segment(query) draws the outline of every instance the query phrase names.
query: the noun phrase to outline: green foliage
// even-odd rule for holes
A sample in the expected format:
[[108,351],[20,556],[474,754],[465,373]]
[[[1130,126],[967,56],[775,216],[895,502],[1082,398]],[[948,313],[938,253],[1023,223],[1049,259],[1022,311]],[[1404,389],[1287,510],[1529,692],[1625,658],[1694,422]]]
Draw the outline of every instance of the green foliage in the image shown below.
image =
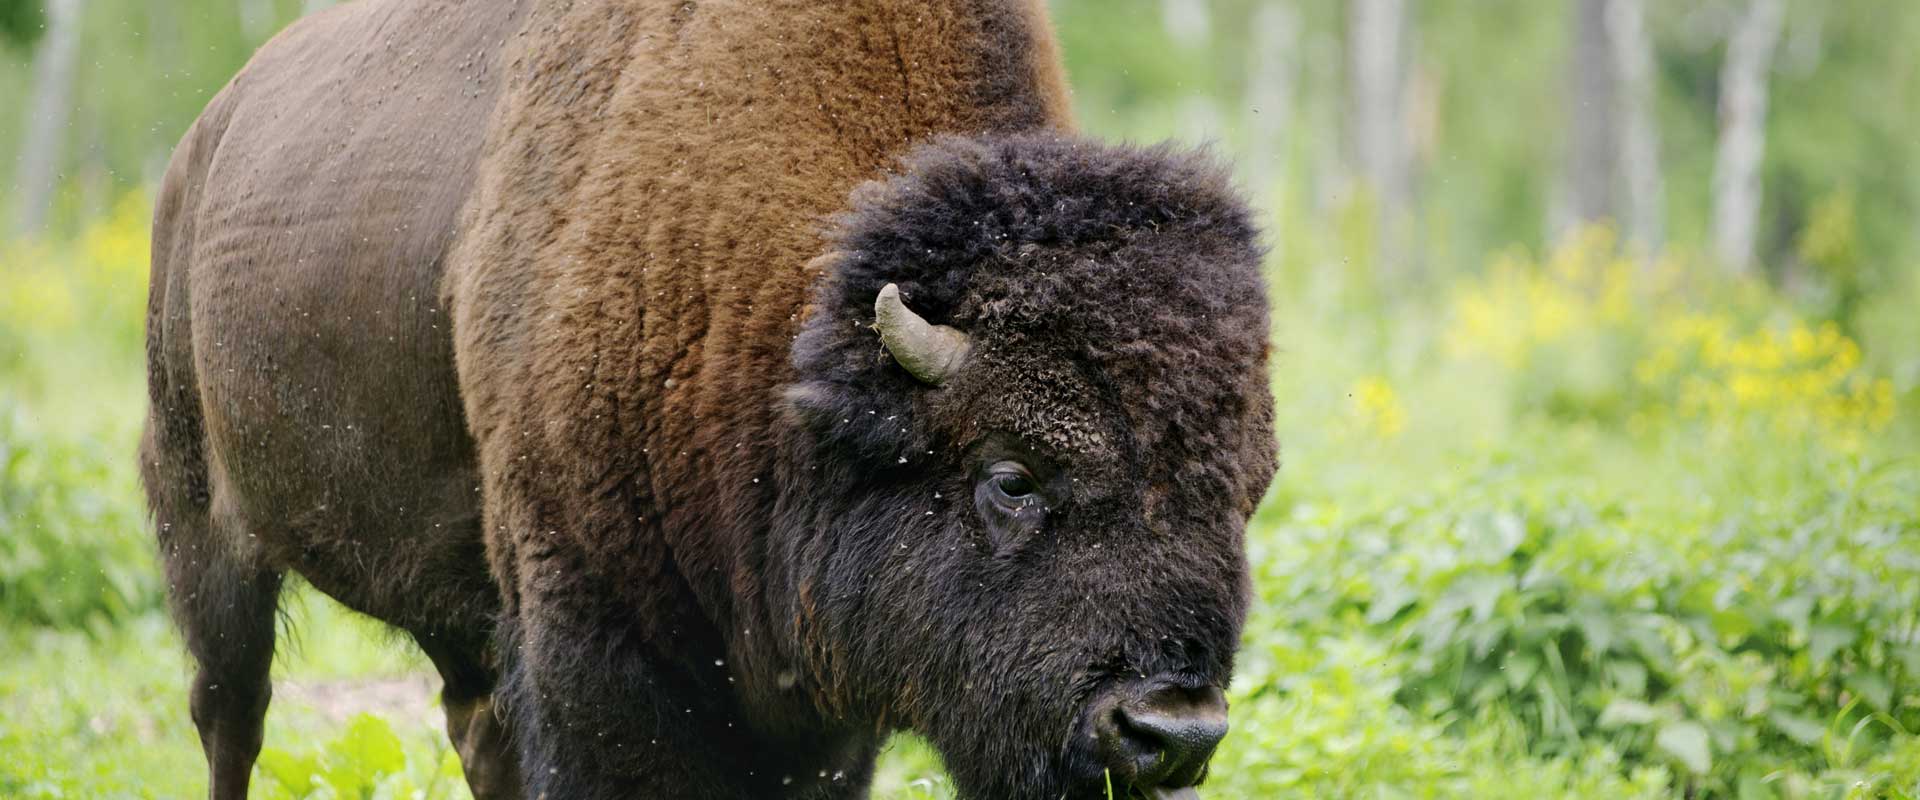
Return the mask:
[[[1358,625],[1332,625],[1313,630],[1288,624],[1267,628],[1277,620],[1265,615],[1249,634],[1233,696],[1234,730],[1214,764],[1216,797],[1422,797],[1429,798],[1662,797],[1669,778],[1659,767],[1627,768],[1616,754],[1601,748],[1579,748],[1548,756],[1528,754],[1522,726],[1503,713],[1491,711],[1457,730],[1398,701],[1405,661],[1384,638],[1357,632]],[[1279,597],[1267,597],[1269,615],[1286,602]]]
[[87,441],[61,440],[42,430],[28,412],[0,395],[0,618],[36,625],[73,626],[110,624],[158,606],[159,588],[151,557],[152,546],[133,483],[130,454],[118,446],[121,440]]
[[[1353,198],[1345,163],[1350,156],[1346,4],[1329,0],[1204,0],[1207,38],[1197,46],[1179,44],[1160,22],[1167,4],[1153,0],[1051,0],[1084,124],[1105,134],[1139,139],[1206,138],[1243,160],[1271,148],[1288,167],[1290,185],[1249,187],[1279,204],[1307,207],[1308,225],[1332,225]],[[1512,244],[1540,247],[1564,167],[1573,3],[1488,0],[1467,4],[1408,4],[1412,22],[1408,137],[1413,141],[1420,239],[1414,258],[1424,269],[1470,270],[1490,252]],[[1909,269],[1920,247],[1912,222],[1920,206],[1920,140],[1911,135],[1911,108],[1920,106],[1915,56],[1905,43],[1920,37],[1920,8],[1906,5],[1790,2],[1787,27],[1771,78],[1760,243],[1777,279],[1802,279],[1795,251],[1803,233],[1818,223],[1822,201],[1841,189],[1856,193],[1857,245],[1880,273]],[[1683,248],[1704,248],[1711,210],[1710,188],[1717,147],[1719,75],[1728,27],[1740,3],[1645,3],[1654,49],[1653,82],[1669,239]],[[1257,64],[1284,63],[1292,98],[1279,141],[1255,141],[1251,129],[1260,111],[1249,96]],[[1262,53],[1253,19],[1266,7],[1282,7],[1295,22],[1295,36],[1280,54]]]
[[[192,671],[178,639],[164,616],[150,612],[83,632],[30,626],[0,616],[0,769],[0,798],[168,798],[206,796],[200,744],[188,713],[187,687]],[[441,776],[451,748],[429,704],[430,681],[398,678],[432,670],[418,653],[398,650],[361,617],[296,585],[283,601],[282,629],[273,672],[277,690],[266,723],[267,758],[316,759],[321,782],[294,796],[358,797],[334,792],[328,771],[343,785],[373,785],[374,798],[419,796],[461,800],[468,796],[462,782]],[[405,766],[383,770],[381,737],[375,725],[348,721],[326,687],[351,688],[372,683],[415,686],[414,712],[381,708],[382,724],[400,741]],[[253,782],[255,797],[288,797],[264,763]]]
[[1266,586],[1287,586],[1277,605],[1290,610],[1287,628],[1340,632],[1357,623],[1392,645],[1399,660],[1397,701],[1434,719],[1477,720],[1502,715],[1523,726],[1531,752],[1570,756],[1603,744],[1630,764],[1665,765],[1692,787],[1726,790],[1743,780],[1776,774],[1810,779],[1832,764],[1831,742],[1844,737],[1857,753],[1879,753],[1920,727],[1920,709],[1904,702],[1920,676],[1920,652],[1910,640],[1910,625],[1920,617],[1920,560],[1895,548],[1920,532],[1920,468],[1802,463],[1804,491],[1779,503],[1707,516],[1666,511],[1582,486],[1534,480],[1539,464],[1504,459],[1477,467],[1462,482],[1415,501],[1333,512],[1304,508],[1278,523],[1273,537],[1287,544],[1267,560]]
[[132,444],[141,416],[139,342],[146,261],[146,205],[134,199],[69,242],[0,244],[0,619],[59,627],[104,626],[158,608],[162,596],[152,557],[153,541],[138,486]]
[[199,746],[187,714],[182,651],[164,620],[150,614],[102,628],[95,634],[31,627],[8,618],[0,629],[0,798],[183,797],[193,794],[190,770],[199,757]]
[[[1313,758],[1305,795],[1355,796],[1387,786],[1440,796],[1499,796],[1500,788],[1459,789],[1459,776],[1415,771],[1429,760],[1419,747],[1369,755],[1374,731],[1436,726],[1460,748],[1507,736],[1489,759],[1508,772],[1599,764],[1632,787],[1541,788],[1536,796],[1676,795],[1744,798],[1875,797],[1920,791],[1906,760],[1920,728],[1920,643],[1912,635],[1920,615],[1920,461],[1915,460],[1912,381],[1872,365],[1913,363],[1915,340],[1878,335],[1878,353],[1761,287],[1698,278],[1702,271],[1671,256],[1651,266],[1613,258],[1603,234],[1586,234],[1539,258],[1516,252],[1481,274],[1460,276],[1444,301],[1281,302],[1276,389],[1288,466],[1250,536],[1262,602],[1248,633],[1235,710],[1275,692],[1291,701],[1331,657],[1340,668],[1375,664],[1375,679],[1359,681],[1405,717],[1397,724],[1344,725],[1338,708],[1323,704],[1280,725],[1271,745],[1250,744],[1243,720],[1230,746],[1293,752],[1334,741],[1347,748]],[[1313,296],[1349,278],[1283,276],[1281,296]],[[1337,684],[1304,693],[1345,699],[1368,690]],[[1328,245],[1311,241],[1280,253],[1284,264]],[[1332,728],[1304,745],[1283,735]],[[1509,786],[1566,786],[1536,776]],[[1356,773],[1384,783],[1341,784]]]
[[891,739],[883,751],[880,764],[876,771],[873,789],[875,798],[892,798],[896,800],[950,800],[955,794],[951,782],[945,774],[937,753],[926,743],[917,737],[903,734]]
[[0,0],[0,44],[29,48],[38,38],[46,16],[39,0]]
[[366,714],[353,716],[340,736],[309,751],[297,754],[278,748],[263,748],[255,771],[263,778],[255,796],[288,800],[384,800],[391,797],[424,800],[447,797],[465,786],[457,753],[444,746],[425,753],[409,754],[402,739],[384,719]]

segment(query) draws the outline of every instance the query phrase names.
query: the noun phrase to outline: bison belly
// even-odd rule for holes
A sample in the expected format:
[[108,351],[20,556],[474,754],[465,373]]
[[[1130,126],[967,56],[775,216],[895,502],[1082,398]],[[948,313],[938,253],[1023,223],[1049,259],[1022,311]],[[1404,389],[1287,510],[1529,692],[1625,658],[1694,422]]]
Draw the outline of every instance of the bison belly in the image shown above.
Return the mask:
[[[374,0],[346,5],[302,22],[270,42],[210,106],[175,156],[158,203],[150,343],[155,405],[147,457],[164,491],[168,470],[205,473],[175,477],[182,505],[203,504],[213,543],[277,570],[291,569],[350,606],[417,632],[481,626],[497,604],[478,531],[479,482],[454,377],[449,316],[438,298],[443,261],[470,185],[499,71],[495,58],[517,15],[513,4]],[[166,498],[155,497],[165,525]]]

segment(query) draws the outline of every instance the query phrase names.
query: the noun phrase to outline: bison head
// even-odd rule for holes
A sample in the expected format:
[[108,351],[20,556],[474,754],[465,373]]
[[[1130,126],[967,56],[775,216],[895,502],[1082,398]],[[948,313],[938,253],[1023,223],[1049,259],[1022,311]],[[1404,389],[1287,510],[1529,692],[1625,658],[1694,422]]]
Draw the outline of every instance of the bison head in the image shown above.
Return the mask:
[[1175,150],[1114,147],[1051,134],[939,141],[909,158],[899,176],[861,188],[823,263],[826,274],[792,353],[799,378],[786,395],[799,429],[785,509],[794,654],[820,709],[837,720],[917,731],[938,747],[965,797],[1104,797],[1107,791],[1173,794],[1200,781],[1227,722],[1224,695],[1249,597],[1243,527],[1276,468],[1265,363],[1268,322],[1255,228],[1216,164]]

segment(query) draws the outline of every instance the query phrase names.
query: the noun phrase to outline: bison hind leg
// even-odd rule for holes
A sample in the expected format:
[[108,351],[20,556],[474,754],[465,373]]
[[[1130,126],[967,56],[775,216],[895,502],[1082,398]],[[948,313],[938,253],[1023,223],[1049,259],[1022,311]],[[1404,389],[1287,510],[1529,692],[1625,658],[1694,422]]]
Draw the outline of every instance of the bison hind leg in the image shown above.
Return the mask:
[[247,795],[251,771],[262,744],[264,718],[271,695],[270,669],[274,648],[276,613],[283,572],[240,558],[208,533],[204,514],[197,520],[163,519],[162,554],[169,583],[170,606],[198,668],[191,687],[190,707],[209,767],[209,796],[215,800],[243,800]]

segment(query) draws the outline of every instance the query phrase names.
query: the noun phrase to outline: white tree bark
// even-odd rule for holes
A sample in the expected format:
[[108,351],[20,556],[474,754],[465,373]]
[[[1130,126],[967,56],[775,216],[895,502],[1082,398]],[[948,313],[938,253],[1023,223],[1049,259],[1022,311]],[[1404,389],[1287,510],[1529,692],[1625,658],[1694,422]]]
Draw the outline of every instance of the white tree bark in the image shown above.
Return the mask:
[[1564,171],[1556,212],[1548,227],[1556,239],[1570,230],[1615,217],[1613,186],[1617,170],[1617,157],[1614,71],[1611,65],[1612,48],[1606,22],[1608,0],[1577,0],[1571,33],[1573,46],[1567,76],[1568,95],[1565,108],[1567,129]]
[[1402,233],[1411,202],[1410,157],[1405,112],[1408,59],[1406,43],[1407,30],[1404,0],[1353,0],[1349,6],[1348,28],[1352,113],[1352,139],[1358,176],[1366,188],[1374,193],[1378,206],[1377,268],[1384,274],[1393,271],[1402,257]]
[[1732,32],[1720,78],[1719,133],[1713,183],[1713,238],[1716,254],[1725,267],[1740,274],[1752,270],[1758,216],[1762,195],[1760,169],[1764,152],[1767,109],[1768,76],[1783,24],[1783,0],[1752,0]]
[[[147,65],[152,75],[165,75],[177,66],[183,40],[178,2],[165,3],[151,2],[146,5],[147,31],[143,45]],[[163,177],[176,141],[162,132],[162,127],[145,132],[140,138],[146,149],[141,165],[143,185],[157,186]]]
[[1655,113],[1657,97],[1653,76],[1653,44],[1646,28],[1643,0],[1607,0],[1606,27],[1612,50],[1617,116],[1618,163],[1622,174],[1621,209],[1627,242],[1648,257],[1660,248],[1664,233],[1664,188],[1660,171],[1658,127]]
[[1247,169],[1252,190],[1264,199],[1276,220],[1284,220],[1281,205],[1285,198],[1286,171],[1291,143],[1288,133],[1292,120],[1300,25],[1298,16],[1290,2],[1274,2],[1259,7],[1252,20],[1248,83],[1246,131],[1248,136]]
[[1403,50],[1404,0],[1354,0],[1349,7],[1349,54],[1352,66],[1353,138],[1360,175],[1387,205],[1398,205],[1405,192],[1405,126],[1402,112],[1405,67]]
[[[1189,52],[1202,52],[1210,42],[1212,37],[1212,23],[1210,11],[1204,0],[1161,0],[1163,27],[1176,45]],[[1207,141],[1220,139],[1225,131],[1224,120],[1214,99],[1203,92],[1193,91],[1181,99],[1177,115],[1179,122],[1176,133],[1179,137],[1191,141]]]
[[46,33],[34,58],[32,94],[26,117],[27,126],[18,162],[15,231],[21,234],[37,234],[45,229],[61,174],[67,144],[72,135],[70,124],[74,76],[78,63],[80,33],[84,0],[48,0],[46,7]]
[[1211,36],[1211,19],[1207,4],[1201,0],[1161,0],[1163,26],[1177,45],[1190,48],[1205,45]]

